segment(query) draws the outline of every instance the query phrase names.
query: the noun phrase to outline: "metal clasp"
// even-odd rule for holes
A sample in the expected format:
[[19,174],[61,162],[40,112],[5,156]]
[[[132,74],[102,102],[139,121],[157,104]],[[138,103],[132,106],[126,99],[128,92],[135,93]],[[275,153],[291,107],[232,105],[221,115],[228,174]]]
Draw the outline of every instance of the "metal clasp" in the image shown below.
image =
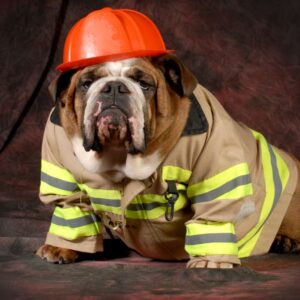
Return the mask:
[[172,221],[172,220],[174,216],[174,211],[175,203],[179,196],[179,194],[176,185],[176,181],[172,180],[173,181],[166,181],[168,185],[168,187],[167,191],[164,196],[167,201],[166,207],[165,218],[168,221]]

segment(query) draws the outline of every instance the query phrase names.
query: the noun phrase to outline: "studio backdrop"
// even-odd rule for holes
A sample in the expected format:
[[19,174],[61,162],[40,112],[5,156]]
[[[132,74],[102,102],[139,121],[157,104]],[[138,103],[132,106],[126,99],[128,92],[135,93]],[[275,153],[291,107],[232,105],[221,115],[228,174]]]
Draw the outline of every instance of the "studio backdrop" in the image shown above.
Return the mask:
[[292,153],[300,159],[300,10],[300,2],[296,0],[266,0],[262,1],[244,0],[219,1],[195,0],[114,0],[110,1],[52,0],[42,1],[2,0],[0,4],[0,75],[0,230],[0,242],[1,250],[16,253],[22,251],[33,250],[43,241],[50,222],[52,208],[43,206],[38,199],[40,168],[40,150],[44,126],[53,103],[46,88],[58,73],[55,68],[62,60],[63,44],[67,33],[75,22],[91,11],[107,6],[118,8],[130,8],[139,10],[153,19],[159,28],[169,49],[175,49],[176,53],[198,78],[199,82],[213,92],[234,118],[263,133],[271,143]]

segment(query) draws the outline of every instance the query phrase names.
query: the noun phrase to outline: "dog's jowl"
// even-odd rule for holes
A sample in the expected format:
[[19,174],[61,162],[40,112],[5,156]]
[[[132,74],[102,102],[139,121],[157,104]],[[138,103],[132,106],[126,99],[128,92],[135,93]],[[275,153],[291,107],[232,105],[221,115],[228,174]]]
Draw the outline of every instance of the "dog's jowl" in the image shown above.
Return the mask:
[[[300,189],[298,176],[299,162],[289,154],[269,144],[263,135],[232,119],[213,95],[202,86],[180,60],[167,50],[157,28],[149,18],[133,10],[114,10],[107,8],[90,13],[76,24],[66,38],[64,62],[57,68],[62,72],[49,88],[55,103],[46,125],[42,148],[40,199],[46,204],[54,204],[54,211],[45,244],[38,249],[37,254],[50,262],[68,263],[76,260],[81,252],[93,253],[103,251],[103,233],[107,227],[123,240],[128,246],[144,256],[164,260],[187,260],[187,267],[229,268],[241,264],[241,258],[267,253],[275,239],[278,245],[284,241],[285,251],[299,251],[300,235]],[[108,21],[118,35],[114,35],[103,27]]]

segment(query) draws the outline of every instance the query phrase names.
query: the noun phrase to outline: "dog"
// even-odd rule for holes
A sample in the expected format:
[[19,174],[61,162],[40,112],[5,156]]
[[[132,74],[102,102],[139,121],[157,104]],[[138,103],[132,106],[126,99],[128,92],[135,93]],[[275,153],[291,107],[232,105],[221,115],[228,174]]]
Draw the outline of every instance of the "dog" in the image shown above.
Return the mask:
[[288,154],[268,144],[263,135],[233,120],[213,95],[198,83],[195,77],[181,61],[173,55],[167,54],[157,57],[132,58],[102,63],[63,73],[51,85],[49,90],[56,103],[47,122],[42,146],[42,168],[40,196],[44,203],[55,203],[55,210],[45,244],[38,249],[37,255],[49,262],[60,263],[71,263],[78,259],[80,252],[94,253],[103,250],[102,234],[107,227],[123,240],[128,246],[144,256],[164,260],[188,260],[187,268],[230,268],[241,264],[240,258],[267,253],[275,239],[275,248],[290,252],[300,251],[300,190],[298,176],[299,162]]

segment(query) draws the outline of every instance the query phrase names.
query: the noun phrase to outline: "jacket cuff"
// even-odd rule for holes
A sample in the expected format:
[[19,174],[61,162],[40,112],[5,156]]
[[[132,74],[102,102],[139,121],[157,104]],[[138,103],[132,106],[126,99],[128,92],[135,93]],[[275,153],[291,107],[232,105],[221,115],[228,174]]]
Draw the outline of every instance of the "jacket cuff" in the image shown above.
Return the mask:
[[101,234],[85,237],[81,237],[74,240],[67,240],[55,235],[48,232],[45,243],[46,244],[57,247],[69,249],[81,252],[90,253],[102,252],[103,250],[103,238]]
[[234,265],[241,265],[241,261],[240,260],[237,256],[233,255],[210,255],[206,256],[196,257],[191,257],[186,266],[187,268],[191,268],[191,265],[195,263],[196,262],[207,261],[218,263],[230,263]]

